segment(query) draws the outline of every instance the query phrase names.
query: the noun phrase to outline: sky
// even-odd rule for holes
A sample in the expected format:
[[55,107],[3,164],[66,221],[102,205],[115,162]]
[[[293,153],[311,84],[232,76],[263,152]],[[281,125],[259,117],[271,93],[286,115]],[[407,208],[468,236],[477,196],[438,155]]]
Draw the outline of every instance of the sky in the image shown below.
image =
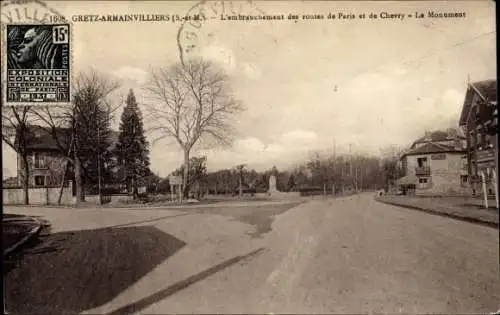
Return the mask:
[[[263,1],[226,3],[224,12],[230,12],[230,8],[239,8],[241,14],[304,14],[353,13],[357,15],[383,12],[413,14],[417,12],[466,12],[466,18],[418,19],[382,19],[271,21],[224,21],[213,19],[205,21],[198,30],[188,26],[186,30],[196,30],[196,48],[187,56],[200,56],[222,64],[230,76],[234,96],[245,104],[247,110],[234,118],[237,135],[232,149],[197,150],[193,155],[207,155],[209,171],[244,163],[257,170],[265,170],[275,165],[280,169],[299,163],[313,151],[358,152],[377,154],[381,148],[391,145],[406,146],[429,130],[457,127],[468,81],[477,81],[496,78],[496,58],[495,5],[490,1],[335,2]],[[122,82],[122,87],[112,99],[118,103],[132,87],[143,112],[147,110],[143,87],[152,69],[169,66],[180,61],[177,34],[181,23],[153,22],[73,22],[73,73],[93,68]],[[67,17],[90,14],[185,14],[196,2],[137,2],[127,1],[93,2],[91,6],[82,1],[74,2],[46,2]],[[164,177],[180,165],[183,157],[175,143],[165,140],[154,143],[151,148],[151,169]],[[4,177],[15,174],[15,155],[3,145]],[[222,4],[209,3],[206,12],[222,12]],[[121,110],[117,115],[113,127],[117,129]]]

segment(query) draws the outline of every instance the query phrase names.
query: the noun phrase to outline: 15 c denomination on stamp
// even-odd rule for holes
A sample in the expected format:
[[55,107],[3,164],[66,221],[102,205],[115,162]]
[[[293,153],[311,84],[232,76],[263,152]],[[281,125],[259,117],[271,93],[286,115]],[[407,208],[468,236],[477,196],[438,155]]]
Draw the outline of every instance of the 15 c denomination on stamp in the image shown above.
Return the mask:
[[71,31],[70,24],[9,24],[5,25],[2,49],[4,75],[3,88],[3,106],[30,105],[65,105],[70,104],[71,88],[70,79],[71,75]]

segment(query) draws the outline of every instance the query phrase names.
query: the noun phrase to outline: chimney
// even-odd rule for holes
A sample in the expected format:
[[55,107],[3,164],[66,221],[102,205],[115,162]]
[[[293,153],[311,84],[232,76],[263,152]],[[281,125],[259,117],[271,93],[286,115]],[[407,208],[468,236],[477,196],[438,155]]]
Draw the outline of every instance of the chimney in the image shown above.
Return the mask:
[[425,135],[424,140],[426,141],[430,141],[432,140],[431,136],[432,132],[427,130],[426,132],[425,130]]

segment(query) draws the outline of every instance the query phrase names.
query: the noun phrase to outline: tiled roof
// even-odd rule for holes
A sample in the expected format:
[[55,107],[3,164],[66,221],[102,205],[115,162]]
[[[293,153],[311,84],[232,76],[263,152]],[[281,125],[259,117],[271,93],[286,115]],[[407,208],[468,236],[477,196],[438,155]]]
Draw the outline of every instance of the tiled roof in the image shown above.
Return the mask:
[[[51,131],[46,128],[34,125],[29,127],[28,145],[27,146],[28,149],[51,150],[57,150],[61,149],[61,147],[65,150],[69,149],[70,144],[71,140],[71,129],[67,128],[56,128],[56,138],[52,135]],[[119,133],[115,131],[111,131],[110,139],[112,147],[118,140]],[[16,143],[17,145],[17,138]]]
[[482,81],[471,83],[470,82],[471,87],[475,88],[485,99],[487,101],[497,102],[497,84],[496,80],[484,80],[486,81]]
[[409,151],[404,153],[402,157],[409,155],[431,154],[436,153],[454,152],[458,153],[465,152],[465,149],[458,149],[453,146],[433,142],[429,142],[417,148],[409,150]]
[[457,130],[453,129],[453,133],[452,134],[451,130],[443,131],[439,130],[431,132],[430,133],[428,138],[428,136],[424,136],[415,141],[411,146],[413,148],[416,144],[433,142],[461,140],[465,140],[467,138],[466,137],[462,135],[460,130]]
[[466,124],[466,120],[469,113],[471,107],[474,94],[479,94],[485,101],[492,102],[497,102],[497,84],[496,79],[491,79],[482,81],[470,83],[467,90],[465,98],[461,115],[459,121],[459,125],[462,126]]

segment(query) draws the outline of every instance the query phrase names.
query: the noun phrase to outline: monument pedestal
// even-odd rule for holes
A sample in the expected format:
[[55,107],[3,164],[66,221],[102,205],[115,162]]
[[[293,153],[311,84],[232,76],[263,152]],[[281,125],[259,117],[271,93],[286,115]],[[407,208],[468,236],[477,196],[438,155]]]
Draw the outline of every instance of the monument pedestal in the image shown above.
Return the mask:
[[269,188],[267,192],[268,197],[272,199],[286,199],[300,197],[300,193],[296,192],[282,192],[277,189],[276,184],[276,177],[275,175],[271,175],[269,179]]

